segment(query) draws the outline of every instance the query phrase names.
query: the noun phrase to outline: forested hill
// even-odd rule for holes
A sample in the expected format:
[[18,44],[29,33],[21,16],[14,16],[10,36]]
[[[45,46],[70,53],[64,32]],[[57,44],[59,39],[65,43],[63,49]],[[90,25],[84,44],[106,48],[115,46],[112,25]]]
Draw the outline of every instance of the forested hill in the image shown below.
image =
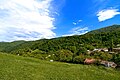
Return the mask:
[[[45,59],[46,56],[50,54],[50,55],[55,54],[56,56],[57,57],[53,60],[62,61],[68,62],[72,60],[73,62],[73,58],[76,59],[76,61],[80,61],[81,60],[77,60],[80,57],[86,56],[86,55],[87,51],[88,50],[92,51],[93,49],[98,48],[110,48],[111,46],[113,47],[117,47],[116,45],[120,44],[120,25],[113,25],[108,27],[107,27],[92,31],[87,33],[83,35],[79,35],[63,37],[56,38],[50,39],[42,39],[34,41],[23,41],[5,42],[0,42],[0,51],[3,52],[14,54],[18,55],[18,54],[22,56],[28,56],[43,59]],[[100,53],[100,55],[96,54],[98,55],[94,56],[95,57],[105,59],[114,60],[111,58],[105,58],[113,55],[109,55]],[[119,58],[116,58],[118,63]],[[89,55],[87,55],[87,56],[91,56]],[[52,57],[51,57],[52,59],[54,58]],[[111,44],[112,42],[112,46]],[[81,55],[83,56],[80,56]]]
[[20,45],[21,44],[25,42],[26,41],[21,41],[23,40],[19,41],[9,42],[0,42],[0,51],[3,51],[8,49],[9,50],[15,47]]
[[110,26],[99,29],[88,32],[88,33],[93,34],[103,33],[102,32],[104,33],[105,31],[105,33],[118,32],[120,31],[120,25],[113,25],[111,26]]
[[[11,42],[0,42],[0,51],[10,52],[13,51],[20,49],[23,49],[27,48],[28,50],[28,48],[33,50],[37,49],[47,52],[52,51],[56,51],[60,49],[66,49],[71,50],[71,48],[73,48],[77,49],[78,52],[79,50],[79,49],[84,47],[86,49],[92,48],[105,47],[109,47],[111,40],[112,38],[113,40],[114,46],[117,46],[115,45],[120,44],[120,25],[113,25],[108,27],[107,27],[92,31],[91,31],[86,34],[82,35],[78,35],[72,36],[62,37],[51,39],[44,39],[33,41],[16,41],[9,43]],[[74,52],[73,50],[72,52]]]

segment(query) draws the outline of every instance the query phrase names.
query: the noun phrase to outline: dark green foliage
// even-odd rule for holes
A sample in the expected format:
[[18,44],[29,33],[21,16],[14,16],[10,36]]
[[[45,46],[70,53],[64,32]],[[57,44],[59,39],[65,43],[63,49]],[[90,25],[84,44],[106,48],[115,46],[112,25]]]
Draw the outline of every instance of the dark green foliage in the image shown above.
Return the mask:
[[113,54],[112,61],[113,61],[120,65],[120,52],[117,54]]
[[[72,36],[62,37],[51,39],[44,39],[33,41],[23,41],[5,42],[0,42],[0,50],[1,52],[5,52],[13,54],[18,55],[18,54],[22,56],[28,56],[37,58],[42,59],[46,59],[45,57],[50,54],[52,54],[54,53],[56,57],[53,56],[49,59],[54,59],[60,61],[67,61],[67,62],[71,61],[71,57],[72,58],[72,62],[75,61],[79,63],[78,58],[79,60],[80,55],[83,55],[91,57],[103,59],[107,60],[111,60],[111,56],[107,53],[99,53],[87,54],[87,50],[91,50],[91,51],[95,48],[111,48],[116,47],[119,43],[120,45],[120,25],[114,25],[100,29],[89,32],[86,34],[82,35],[78,35]],[[117,62],[119,57],[115,58],[112,59],[113,60]],[[79,61],[82,62],[82,61],[83,60]]]
[[56,57],[54,59],[58,61],[67,62],[71,62],[72,61],[73,53],[72,52],[68,50],[62,50],[64,49],[56,51],[54,56]]
[[83,63],[86,57],[85,55],[78,55],[80,56],[75,56],[73,60],[74,63]]
[[110,54],[106,52],[96,52],[98,51],[91,53],[90,55],[97,59],[106,60],[110,61],[112,58],[112,54]]
[[19,41],[9,42],[0,42],[0,51],[5,52],[11,52],[13,49],[16,50],[15,48],[18,46],[20,46],[20,44],[22,44],[26,42],[27,41],[21,41],[23,40]]
[[95,49],[95,47],[91,45],[85,45],[86,49],[91,51]]
[[84,47],[80,47],[77,53],[75,54],[79,55],[82,54],[86,54],[87,53],[87,49]]

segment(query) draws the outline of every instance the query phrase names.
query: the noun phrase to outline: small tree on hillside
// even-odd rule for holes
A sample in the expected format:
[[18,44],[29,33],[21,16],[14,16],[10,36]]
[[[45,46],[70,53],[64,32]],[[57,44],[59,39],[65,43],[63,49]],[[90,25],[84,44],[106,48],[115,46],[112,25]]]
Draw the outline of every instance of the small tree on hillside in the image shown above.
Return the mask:
[[59,61],[68,62],[72,61],[72,59],[73,53],[71,51],[62,49],[63,50],[59,50],[55,52],[55,60]]

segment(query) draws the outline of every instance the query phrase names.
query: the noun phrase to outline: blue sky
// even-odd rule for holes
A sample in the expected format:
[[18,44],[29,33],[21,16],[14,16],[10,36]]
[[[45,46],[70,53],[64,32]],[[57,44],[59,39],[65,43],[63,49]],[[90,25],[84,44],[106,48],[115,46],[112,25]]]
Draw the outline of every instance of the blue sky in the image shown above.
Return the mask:
[[[80,34],[84,33],[88,31],[96,29],[107,26],[114,24],[120,24],[120,1],[118,0],[66,0],[64,6],[64,8],[63,6],[61,11],[60,9],[60,15],[62,16],[58,16],[58,19],[56,26],[58,26],[58,30],[56,30],[56,33],[65,35],[69,35]],[[58,21],[60,23],[57,23]],[[65,32],[60,32],[63,31]],[[85,28],[85,32],[84,30]]]
[[62,36],[66,36],[79,35],[87,33],[89,31],[107,26],[115,24],[120,24],[120,1],[118,0],[0,0],[0,41],[5,41],[24,40],[35,40],[43,38],[48,38],[48,39]]

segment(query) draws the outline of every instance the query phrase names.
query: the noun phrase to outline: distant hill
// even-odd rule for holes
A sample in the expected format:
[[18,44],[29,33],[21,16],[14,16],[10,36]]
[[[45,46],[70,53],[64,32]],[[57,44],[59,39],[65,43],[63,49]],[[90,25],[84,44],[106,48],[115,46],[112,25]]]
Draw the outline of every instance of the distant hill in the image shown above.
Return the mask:
[[24,43],[26,41],[21,41],[23,40],[19,41],[9,42],[0,42],[0,51],[5,51],[3,50],[7,51],[8,49],[8,52],[12,50],[10,49],[12,49],[20,44]]

